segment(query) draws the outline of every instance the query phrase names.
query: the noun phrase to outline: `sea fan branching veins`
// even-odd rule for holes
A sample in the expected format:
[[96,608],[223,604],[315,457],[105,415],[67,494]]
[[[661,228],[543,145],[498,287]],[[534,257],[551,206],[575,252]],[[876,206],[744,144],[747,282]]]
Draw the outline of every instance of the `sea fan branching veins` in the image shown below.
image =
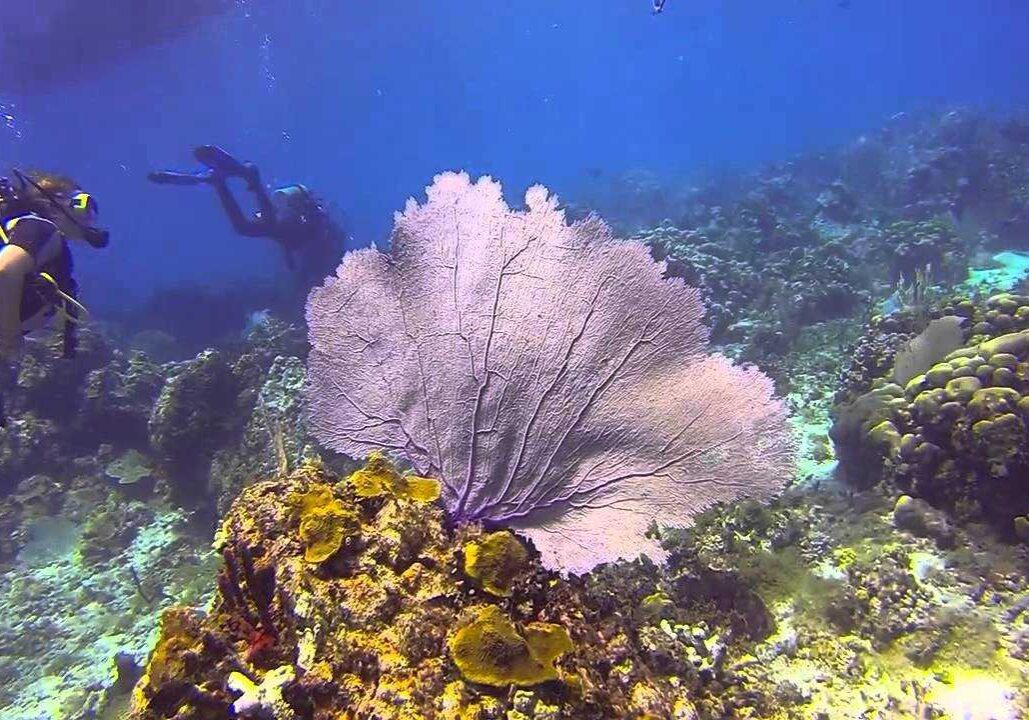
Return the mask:
[[369,249],[347,254],[335,275],[310,295],[307,311],[311,339],[309,405],[313,431],[327,446],[355,456],[384,448],[407,457],[419,473],[441,478],[445,503],[454,521],[507,525],[530,536],[550,567],[579,572],[605,561],[647,554],[658,560],[662,552],[646,533],[651,524],[681,526],[711,504],[744,496],[765,498],[777,492],[792,471],[793,446],[782,402],[774,397],[769,379],[754,368],[743,368],[709,352],[698,291],[668,278],[642,245],[617,241],[604,223],[594,217],[568,225],[554,198],[541,185],[528,189],[525,211],[511,211],[503,201],[499,184],[486,177],[472,183],[466,174],[445,173],[436,178],[423,205],[411,200],[396,217],[390,253]]

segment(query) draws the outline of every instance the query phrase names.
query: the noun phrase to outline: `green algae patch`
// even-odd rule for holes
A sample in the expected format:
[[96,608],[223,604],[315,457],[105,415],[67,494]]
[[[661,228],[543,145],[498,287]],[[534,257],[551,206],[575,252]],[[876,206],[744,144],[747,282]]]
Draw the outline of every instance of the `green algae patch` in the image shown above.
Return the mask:
[[761,551],[742,559],[739,568],[739,573],[744,582],[754,590],[767,606],[792,599],[798,608],[820,606],[838,585],[833,581],[819,576],[810,570],[795,548],[787,548],[779,551]]

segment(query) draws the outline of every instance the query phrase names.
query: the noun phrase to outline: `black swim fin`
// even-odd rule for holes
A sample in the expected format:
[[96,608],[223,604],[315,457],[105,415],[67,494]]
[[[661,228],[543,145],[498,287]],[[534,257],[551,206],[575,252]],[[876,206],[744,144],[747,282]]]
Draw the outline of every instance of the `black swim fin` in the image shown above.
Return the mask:
[[185,173],[165,171],[156,171],[148,173],[148,179],[152,182],[159,184],[185,186],[191,186],[211,183],[214,178],[214,172],[210,170],[206,170],[193,173]]
[[212,145],[201,145],[194,150],[194,157],[200,162],[223,176],[248,178],[252,173],[252,166],[239,161],[223,149]]

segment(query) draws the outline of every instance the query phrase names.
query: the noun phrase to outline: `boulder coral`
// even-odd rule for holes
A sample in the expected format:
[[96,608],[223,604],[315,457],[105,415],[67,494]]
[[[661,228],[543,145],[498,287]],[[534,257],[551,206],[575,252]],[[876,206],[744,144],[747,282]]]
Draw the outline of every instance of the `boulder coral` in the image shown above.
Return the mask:
[[[869,391],[836,408],[836,421],[832,433],[841,457],[843,472],[849,477],[884,482],[901,492],[927,501],[960,519],[983,517],[994,519],[1005,533],[1014,533],[1014,518],[1029,514],[1029,456],[1026,452],[1029,431],[1029,297],[1003,293],[977,304],[960,298],[953,299],[940,310],[944,315],[963,315],[967,329],[961,346],[934,359],[927,369],[911,377],[901,386],[889,372],[874,380]],[[868,464],[869,453],[880,461]]]

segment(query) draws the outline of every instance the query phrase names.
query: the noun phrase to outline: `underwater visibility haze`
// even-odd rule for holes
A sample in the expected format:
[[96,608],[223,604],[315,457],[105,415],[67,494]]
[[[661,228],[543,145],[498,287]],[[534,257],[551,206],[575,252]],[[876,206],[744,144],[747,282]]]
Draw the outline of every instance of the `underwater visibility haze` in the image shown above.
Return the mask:
[[194,720],[919,719],[1004,720],[1029,717],[1029,6],[1020,1],[660,0],[350,3],[321,0],[112,0],[84,9],[62,0],[5,5],[0,47],[0,720]]

